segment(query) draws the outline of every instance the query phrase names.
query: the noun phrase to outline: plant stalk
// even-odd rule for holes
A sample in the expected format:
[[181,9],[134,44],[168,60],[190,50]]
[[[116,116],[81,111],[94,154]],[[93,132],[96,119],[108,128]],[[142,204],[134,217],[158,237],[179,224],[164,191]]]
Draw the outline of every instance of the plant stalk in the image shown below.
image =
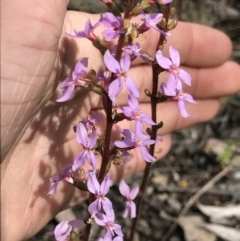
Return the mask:
[[[136,205],[136,216],[133,220],[130,235],[129,237],[129,241],[133,241],[135,231],[136,227],[140,214],[141,206],[147,185],[148,180],[152,164],[153,163],[147,162],[146,165],[141,183]],[[150,100],[151,98],[151,116],[153,121],[157,123],[157,108],[158,100],[157,96],[158,88],[158,75],[164,70],[157,64],[155,60],[152,64],[152,78],[153,82],[151,95]],[[170,4],[167,4],[164,8],[163,16],[166,20],[166,23],[168,23],[170,12]],[[153,126],[152,125],[151,132],[151,136],[150,134],[152,140],[156,140],[158,127],[157,125]],[[164,35],[160,35],[158,45],[156,51],[159,49],[159,46],[163,46],[165,40],[165,36]],[[149,147],[149,153],[154,156],[155,145],[156,144],[154,144]],[[167,24],[165,29],[162,30],[167,31]]]
[[[109,158],[110,152],[110,143],[112,131],[112,129],[114,122],[112,116],[113,112],[112,111],[112,102],[109,97],[108,95],[102,97],[107,99],[106,100],[106,130],[104,140],[104,147],[102,157],[102,161],[98,177],[99,184],[103,181],[109,166],[110,162]],[[118,62],[120,61],[122,53],[122,49],[124,45],[124,40],[126,35],[126,31],[120,35],[117,46],[116,55],[115,57]],[[88,241],[90,235],[92,224],[90,221],[86,226],[84,233],[83,241]],[[132,10],[133,0],[130,0],[129,3],[128,7],[126,9],[124,16],[125,19],[129,19],[131,17],[130,14]],[[95,198],[93,194],[89,193],[89,204],[93,202]],[[114,74],[112,74],[111,79],[111,83],[114,79]],[[89,221],[91,217],[89,214]]]

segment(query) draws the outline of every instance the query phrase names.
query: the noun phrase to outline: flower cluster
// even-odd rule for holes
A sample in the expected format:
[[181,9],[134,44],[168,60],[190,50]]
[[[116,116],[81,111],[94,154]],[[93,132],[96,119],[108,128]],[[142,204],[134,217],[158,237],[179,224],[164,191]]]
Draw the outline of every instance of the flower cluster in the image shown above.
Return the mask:
[[166,84],[164,82],[161,86],[161,89],[164,94],[174,100],[177,100],[179,108],[181,115],[185,118],[189,117],[189,115],[185,107],[185,103],[188,102],[192,103],[196,103],[193,99],[191,95],[187,93],[184,93],[183,88],[182,82],[186,84],[187,85],[191,86],[191,77],[187,72],[180,68],[180,56],[177,50],[171,46],[170,45],[169,51],[170,59],[167,58],[163,56],[162,51],[157,51],[156,56],[157,61],[160,66],[168,72],[170,73],[170,75]]
[[[64,80],[60,86],[64,94],[56,101],[61,102],[68,101],[74,94],[75,87],[86,88],[93,91],[101,96],[103,105],[107,116],[107,124],[113,125],[123,120],[133,122],[132,129],[119,129],[120,139],[110,139],[111,133],[97,127],[102,116],[97,115],[83,119],[73,128],[76,136],[76,140],[79,145],[80,151],[75,155],[72,163],[67,165],[59,175],[51,178],[53,185],[47,194],[54,194],[60,181],[66,181],[79,188],[83,186],[90,193],[91,201],[88,207],[89,217],[88,222],[94,221],[107,232],[97,240],[102,241],[118,241],[123,240],[123,234],[120,225],[115,222],[114,206],[107,194],[113,182],[108,174],[111,164],[124,165],[126,159],[131,161],[130,153],[133,149],[139,151],[143,160],[151,164],[156,161],[153,152],[149,153],[149,147],[162,140],[162,138],[145,129],[147,125],[157,130],[161,126],[146,113],[141,110],[140,98],[142,94],[139,89],[137,83],[131,76],[130,69],[133,61],[139,57],[149,64],[158,66],[159,73],[165,71],[170,74],[167,82],[158,86],[158,94],[153,96],[158,101],[159,96],[164,96],[166,100],[178,101],[180,113],[185,118],[189,116],[185,106],[186,102],[196,103],[191,96],[183,91],[184,84],[191,85],[191,76],[180,67],[180,57],[178,51],[171,45],[169,49],[170,59],[166,58],[159,49],[153,57],[142,51],[140,44],[136,42],[137,38],[150,29],[159,32],[164,38],[171,35],[164,17],[162,13],[147,14],[140,12],[140,23],[130,23],[134,14],[134,10],[128,14],[128,20],[109,12],[102,15],[97,23],[93,24],[88,19],[84,30],[74,30],[74,34],[68,33],[68,37],[89,39],[102,54],[104,67],[89,78],[88,67],[88,58],[84,57],[77,62],[71,75]],[[122,217],[136,218],[136,206],[134,202],[140,188],[136,186],[131,189],[123,179],[119,185],[119,191],[125,199],[125,210]],[[81,219],[77,221],[64,221],[56,227],[54,234],[57,241],[70,240],[74,233],[73,228],[84,229],[85,225]],[[164,4],[169,4],[172,0],[160,1],[150,0],[136,6],[137,10],[157,3]],[[102,44],[107,41],[111,41],[123,37],[124,41],[108,49]],[[128,92],[125,96],[127,105],[120,105],[119,97],[124,89]],[[101,25],[105,27],[101,38],[93,32]],[[107,104],[110,100],[113,104],[114,110],[110,109],[110,117]],[[113,1],[101,1],[110,7],[114,7]],[[99,171],[96,154],[102,161]],[[108,135],[108,146],[104,141]],[[84,177],[77,176],[81,172]],[[150,91],[148,96],[152,97]],[[125,160],[122,162],[118,159]],[[86,169],[90,164],[90,168]]]

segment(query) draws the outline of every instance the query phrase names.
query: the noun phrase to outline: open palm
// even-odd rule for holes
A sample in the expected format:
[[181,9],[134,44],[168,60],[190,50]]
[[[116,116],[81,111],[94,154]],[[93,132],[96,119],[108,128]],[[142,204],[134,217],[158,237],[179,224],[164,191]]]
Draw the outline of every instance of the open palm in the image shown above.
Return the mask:
[[[67,1],[60,0],[34,1],[5,0],[2,5],[4,10],[2,14],[2,70],[1,77],[2,87],[1,100],[2,116],[1,120],[2,156],[1,172],[2,210],[2,240],[10,241],[21,240],[31,236],[44,226],[55,214],[69,205],[79,202],[85,198],[86,193],[80,192],[69,185],[62,183],[57,192],[52,196],[46,196],[50,186],[49,178],[61,171],[65,164],[73,161],[74,155],[80,151],[80,147],[75,140],[75,136],[72,127],[92,112],[103,112],[101,105],[101,99],[97,96],[82,89],[77,92],[73,99],[65,103],[56,103],[55,99],[61,94],[56,90],[59,83],[71,72],[74,65],[80,57],[89,57],[89,66],[98,71],[103,65],[101,54],[86,40],[70,39],[65,36],[65,32],[72,33],[74,27],[80,30],[84,28],[86,19],[90,18],[94,24],[100,16],[74,12],[66,12]],[[160,158],[168,152],[171,144],[170,134],[173,130],[188,126],[192,124],[210,119],[218,112],[219,104],[217,97],[235,92],[240,89],[240,85],[234,77],[239,76],[240,70],[238,65],[232,62],[226,62],[231,51],[231,45],[226,36],[214,30],[201,26],[180,23],[169,39],[169,43],[180,51],[183,67],[193,76],[193,86],[188,90],[198,101],[198,105],[187,107],[192,116],[188,119],[183,119],[179,116],[176,103],[166,103],[158,106],[158,120],[164,122],[164,127],[159,131],[165,140],[157,146],[162,152],[156,152],[156,156]],[[142,111],[149,112],[150,108],[147,97],[143,93],[144,88],[151,88],[151,67],[136,59],[129,73],[136,80],[141,93],[140,102]],[[130,162],[120,169],[112,169],[111,174],[115,181],[120,180],[123,175],[127,176],[144,168],[144,163],[136,151]],[[156,48],[158,37],[156,32],[152,31],[142,41],[142,47],[153,56]],[[126,93],[120,94],[120,104],[126,104]],[[125,121],[119,124],[123,128],[131,128],[130,123]],[[103,119],[99,125],[101,130],[105,129]],[[164,81],[164,74],[159,81]]]

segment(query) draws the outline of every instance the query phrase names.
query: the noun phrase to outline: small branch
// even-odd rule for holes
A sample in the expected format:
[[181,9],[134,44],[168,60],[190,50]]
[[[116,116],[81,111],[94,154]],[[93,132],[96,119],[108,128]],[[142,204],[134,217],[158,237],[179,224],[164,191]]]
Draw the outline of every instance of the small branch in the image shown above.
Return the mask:
[[[149,175],[151,169],[152,163],[148,162],[147,161],[143,176],[138,197],[137,199],[136,208],[136,216],[133,220],[130,235],[129,237],[129,241],[132,241],[134,237],[134,233],[136,228],[137,222],[139,218],[141,207],[141,205],[145,191],[146,188]],[[157,122],[157,108],[158,100],[157,96],[158,88],[158,76],[162,69],[156,62],[152,62],[152,71],[153,75],[152,78],[153,82],[151,96],[151,111],[152,119],[156,124]],[[164,7],[164,11],[163,16],[166,20],[166,29],[163,31],[167,31],[167,25],[170,13],[170,4],[168,4]],[[151,139],[156,141],[158,126],[154,125],[156,126],[152,126],[151,135]],[[165,36],[164,35],[160,35],[158,45],[156,51],[158,50],[158,47],[163,45],[165,40]],[[149,154],[154,155],[155,144],[152,144],[149,149]]]
[[231,171],[233,166],[233,163],[230,164],[230,165],[225,168],[219,173],[215,176],[202,187],[195,195],[191,197],[185,206],[179,214],[178,216],[170,227],[169,229],[161,241],[165,241],[169,240],[170,237],[173,232],[177,226],[177,223],[180,217],[186,214],[189,210],[198,200],[201,196],[211,188],[221,179]]

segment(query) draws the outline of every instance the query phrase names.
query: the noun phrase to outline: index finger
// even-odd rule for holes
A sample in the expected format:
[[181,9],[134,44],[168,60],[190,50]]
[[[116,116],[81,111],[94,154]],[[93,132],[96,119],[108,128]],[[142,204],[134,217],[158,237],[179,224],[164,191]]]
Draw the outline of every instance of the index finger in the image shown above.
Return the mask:
[[[212,67],[221,65],[230,57],[232,50],[232,45],[230,39],[223,33],[215,29],[202,25],[190,23],[179,22],[176,28],[171,32],[171,36],[167,37],[167,42],[163,49],[164,54],[168,56],[168,51],[170,44],[179,51],[182,65],[187,65],[191,67]],[[142,36],[133,41],[140,43],[142,50],[148,53],[153,57],[155,56],[159,37],[159,32],[153,29],[151,29]],[[100,15],[96,14],[95,15],[76,12],[71,12],[70,25],[74,24],[75,28],[79,30],[84,29],[85,23],[84,19],[91,19],[93,24],[100,20]],[[102,25],[96,29],[96,34],[100,36],[105,27]],[[133,66],[144,62],[142,59],[138,58],[133,62]],[[72,33],[73,31],[73,26],[68,26],[67,32]],[[136,18],[132,20],[135,22],[140,18]],[[113,41],[112,44],[116,44],[117,41]],[[80,41],[78,40],[78,46]],[[84,49],[82,49],[83,53]]]
[[[181,64],[186,65],[193,67],[212,67],[220,65],[230,58],[232,50],[232,44],[229,38],[223,33],[215,29],[202,25],[189,23],[179,22],[176,28],[172,32],[171,36],[167,37],[167,42],[163,49],[163,53],[167,56],[169,56],[168,53],[169,46],[171,45],[179,51],[181,60]],[[155,30],[151,29],[146,33],[144,38],[145,42],[141,44],[141,47],[152,56],[155,54],[159,36],[159,33]],[[141,42],[141,39],[138,41]]]

